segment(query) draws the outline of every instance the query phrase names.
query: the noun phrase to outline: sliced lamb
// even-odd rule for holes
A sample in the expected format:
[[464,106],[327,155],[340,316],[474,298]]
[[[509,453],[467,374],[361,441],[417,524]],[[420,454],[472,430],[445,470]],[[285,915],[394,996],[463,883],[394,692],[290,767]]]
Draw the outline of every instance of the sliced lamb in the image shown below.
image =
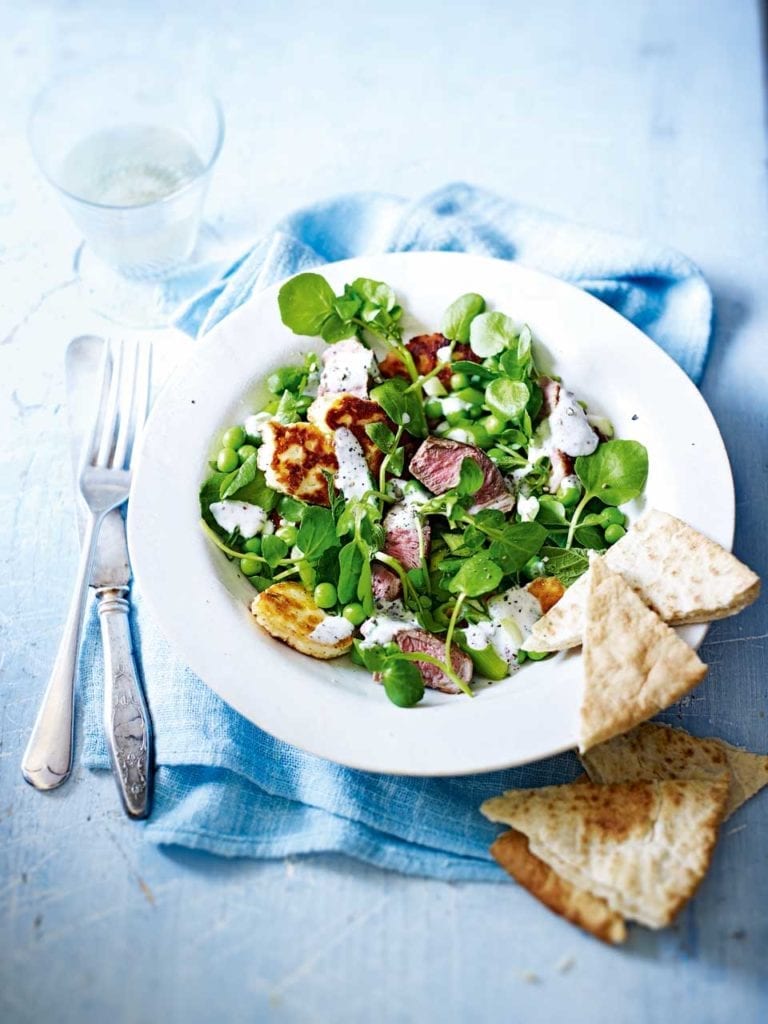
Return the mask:
[[553,412],[558,401],[561,387],[560,383],[549,378],[544,377],[537,381],[543,392],[542,413],[544,417],[548,416]]
[[455,486],[459,482],[461,464],[465,458],[472,458],[483,471],[484,481],[480,489],[474,496],[475,500],[470,512],[477,512],[484,509],[498,509],[504,512],[510,512],[515,506],[515,497],[509,491],[500,471],[483,451],[472,445],[444,438],[427,437],[412,459],[409,468],[412,476],[418,480],[434,494],[441,494]]
[[[417,568],[420,564],[419,535],[418,516],[413,506],[405,502],[397,502],[390,510],[384,520],[385,540],[384,550],[388,554],[397,559],[406,570]],[[424,544],[424,555],[428,556],[431,537],[431,530],[428,523],[424,522],[421,527]]]
[[557,448],[550,451],[551,470],[548,484],[550,492],[554,493],[558,491],[563,480],[567,477],[572,475],[574,471],[574,463],[572,458]]
[[374,599],[377,603],[382,604],[393,601],[400,595],[401,586],[398,575],[385,566],[377,563],[372,566],[372,590]]
[[328,346],[322,354],[323,366],[318,387],[318,395],[345,393],[354,395],[360,398],[368,398],[368,378],[373,365],[373,353],[354,338],[350,338]]
[[[409,653],[423,653],[442,660],[445,656],[445,643],[440,638],[421,629],[409,629],[395,635],[395,641],[402,651]],[[447,693],[455,694],[461,692],[460,688],[446,676],[443,671],[431,663],[417,661],[416,663],[421,672],[425,686]],[[455,672],[464,682],[469,683],[473,673],[472,659],[453,644],[451,650],[451,664]]]
[[[405,347],[411,352],[417,371],[421,374],[430,373],[438,363],[438,350],[450,346],[450,341],[440,333],[418,336],[409,340]],[[388,377],[400,376],[409,379],[408,371],[400,358],[391,352],[381,363],[379,368],[383,376]],[[467,344],[459,343],[454,347],[453,360],[466,360],[480,363],[479,359]],[[438,378],[445,387],[449,387],[452,370],[447,367],[438,374]]]

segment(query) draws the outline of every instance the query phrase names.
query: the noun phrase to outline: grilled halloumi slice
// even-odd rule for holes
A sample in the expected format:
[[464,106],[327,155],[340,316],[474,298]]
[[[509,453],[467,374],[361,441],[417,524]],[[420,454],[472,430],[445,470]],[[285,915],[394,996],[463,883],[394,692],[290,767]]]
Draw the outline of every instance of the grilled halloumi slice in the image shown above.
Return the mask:
[[379,470],[384,454],[367,435],[365,427],[373,422],[380,422],[392,426],[385,412],[377,403],[347,392],[320,396],[312,403],[307,412],[308,421],[322,430],[331,434],[341,427],[345,427],[350,430],[361,445],[370,470],[375,474]]
[[269,634],[302,653],[321,660],[333,659],[346,653],[352,645],[352,636],[332,642],[321,642],[311,638],[311,634],[328,616],[317,607],[308,591],[301,584],[294,582],[282,582],[274,584],[258,595],[252,602],[251,611],[257,621]]
[[329,505],[328,488],[323,472],[337,473],[338,468],[333,435],[311,423],[284,424],[272,419],[262,427],[263,442],[259,450],[258,465],[264,472],[267,485],[275,490],[312,504]]

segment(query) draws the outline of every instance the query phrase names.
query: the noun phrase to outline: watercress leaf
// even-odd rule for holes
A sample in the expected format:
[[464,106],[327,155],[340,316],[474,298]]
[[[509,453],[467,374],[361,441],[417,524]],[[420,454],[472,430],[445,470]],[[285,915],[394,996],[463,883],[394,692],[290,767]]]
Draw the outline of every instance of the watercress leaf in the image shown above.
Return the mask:
[[575,462],[575,471],[588,494],[599,498],[604,504],[616,506],[629,501],[641,494],[646,484],[648,472],[648,451],[640,442],[629,440],[610,440],[602,443],[592,455],[578,457]]
[[238,492],[249,484],[255,479],[257,471],[257,455],[254,453],[247,458],[238,469],[227,475],[221,482],[220,498],[223,500],[230,497]]
[[470,326],[473,319],[485,310],[485,299],[477,293],[467,293],[456,299],[444,312],[441,331],[443,335],[450,340],[465,343],[469,340]]
[[477,528],[483,530],[497,530],[503,528],[506,522],[506,518],[503,512],[497,509],[484,509],[474,515],[474,523]]
[[490,556],[498,562],[505,574],[519,572],[530,558],[536,555],[542,546],[547,536],[547,530],[537,522],[526,522],[522,523],[510,523],[504,528],[501,538],[493,541],[489,549]]
[[393,309],[396,303],[396,296],[391,287],[385,283],[365,278],[359,278],[351,283],[351,290],[365,300],[369,306],[383,309],[385,312]]
[[275,419],[284,424],[289,424],[297,422],[300,418],[300,414],[299,401],[295,395],[288,391],[284,391],[281,397],[274,415]]
[[286,495],[281,495],[278,504],[278,511],[281,517],[287,521],[293,523],[299,522],[308,507],[304,502]]
[[296,563],[301,581],[305,588],[309,591],[313,590],[318,581],[318,573],[306,559],[301,559]]
[[320,333],[323,324],[333,310],[335,298],[332,288],[322,276],[314,273],[302,273],[286,282],[281,288],[278,294],[278,303],[283,323],[298,335],[315,336]]
[[269,512],[275,507],[279,495],[267,485],[264,474],[261,470],[257,469],[252,481],[231,495],[234,499],[257,505]]
[[356,334],[356,326],[352,323],[341,318],[336,312],[332,312],[323,323],[320,332],[323,340],[330,344],[352,337]]
[[507,348],[508,344],[516,339],[517,334],[514,322],[507,316],[499,312],[487,312],[477,315],[471,322],[469,339],[470,347],[475,354],[481,357],[486,357],[495,355]]
[[464,373],[470,377],[477,377],[479,382],[483,382],[491,380],[497,375],[494,371],[487,368],[481,364],[473,362],[469,360],[456,360],[451,362],[451,371],[459,373]]
[[390,701],[397,706],[407,708],[415,705],[423,698],[425,690],[423,679],[416,663],[393,657],[387,660],[382,672],[382,681],[386,694]]
[[392,452],[395,446],[395,436],[391,430],[384,424],[379,422],[375,422],[366,425],[365,429],[368,436],[380,450],[386,453]]
[[404,466],[405,450],[403,447],[399,447],[391,454],[388,467],[389,472],[395,476],[399,476],[403,471]]
[[361,567],[357,588],[357,597],[359,602],[362,603],[366,617],[371,617],[374,613],[374,601],[372,589],[372,573],[370,561],[364,557]]
[[311,562],[317,561],[325,551],[338,545],[335,522],[330,510],[320,506],[311,506],[304,513],[298,533],[297,544],[304,554],[305,558]]
[[427,427],[422,398],[417,391],[408,391],[409,383],[401,378],[395,377],[372,389],[370,397],[381,406],[392,421],[412,435],[418,437],[427,437]]
[[501,567],[485,554],[479,553],[463,562],[460,568],[448,585],[448,589],[455,594],[463,593],[470,597],[477,597],[495,590],[498,586],[504,574]]
[[607,547],[603,530],[594,526],[578,526],[575,531],[574,536],[577,542],[581,547],[596,550],[603,550]]
[[589,566],[589,558],[588,551],[583,548],[573,548],[566,550],[551,546],[543,546],[539,553],[545,563],[547,575],[557,577],[565,587],[569,587],[586,572]]
[[356,650],[365,667],[372,673],[380,672],[384,667],[389,657],[387,650],[382,646],[363,647],[359,638],[353,641]]
[[470,496],[476,494],[482,486],[485,478],[484,473],[476,461],[472,458],[467,457],[463,459],[460,467],[459,479],[454,489],[460,496]]
[[221,528],[213,518],[210,512],[210,504],[220,501],[222,482],[231,475],[218,472],[213,472],[203,483],[200,489],[199,498],[201,515],[207,525],[219,534],[223,533]]
[[273,568],[285,557],[288,552],[288,545],[281,539],[273,535],[267,535],[262,538],[262,555],[269,565]]
[[363,562],[363,556],[357,544],[353,540],[341,548],[338,559],[339,565],[339,576],[337,586],[338,599],[343,604],[349,603],[356,595]]
[[334,311],[341,320],[348,321],[357,315],[362,305],[363,298],[345,289],[345,295],[337,297],[334,303]]
[[543,495],[539,497],[539,510],[537,516],[537,521],[545,525],[567,526],[567,522],[565,510],[565,506],[551,495]]
[[485,401],[491,411],[503,419],[516,421],[520,419],[530,398],[530,391],[524,382],[501,377],[494,380],[489,383],[485,391]]

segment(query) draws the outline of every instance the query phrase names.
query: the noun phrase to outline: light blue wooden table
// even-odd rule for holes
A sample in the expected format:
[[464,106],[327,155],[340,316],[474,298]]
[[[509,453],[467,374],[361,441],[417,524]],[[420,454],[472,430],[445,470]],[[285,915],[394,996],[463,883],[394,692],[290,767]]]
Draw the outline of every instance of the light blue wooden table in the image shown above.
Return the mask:
[[[368,188],[417,195],[449,180],[466,179],[585,221],[654,237],[681,248],[702,265],[718,298],[716,344],[704,385],[733,461],[738,503],[737,551],[765,576],[768,569],[766,444],[768,300],[765,139],[758,4],[749,0],[454,2],[189,2],[171,15],[152,2],[4,3],[0,3],[0,92],[3,118],[0,164],[0,672],[0,1019],[6,1024],[41,1021],[188,1024],[206,1021],[429,1022],[699,1022],[768,1020],[768,799],[764,793],[727,825],[702,891],[674,928],[659,935],[638,930],[625,950],[607,950],[547,913],[514,885],[449,884],[397,877],[339,858],[273,863],[231,862],[148,846],[119,812],[113,780],[79,770],[66,788],[44,797],[24,785],[18,765],[56,644],[76,560],[74,521],[59,510],[71,502],[62,374],[62,354],[71,335],[104,327],[79,301],[71,269],[78,235],[34,170],[22,133],[30,96],[53,73],[114,53],[177,55],[214,75],[227,113],[229,135],[209,203],[209,218],[225,241],[246,240],[296,205],[339,191]],[[683,710],[691,728],[768,751],[768,613],[764,602],[712,629],[703,651],[711,673]]]

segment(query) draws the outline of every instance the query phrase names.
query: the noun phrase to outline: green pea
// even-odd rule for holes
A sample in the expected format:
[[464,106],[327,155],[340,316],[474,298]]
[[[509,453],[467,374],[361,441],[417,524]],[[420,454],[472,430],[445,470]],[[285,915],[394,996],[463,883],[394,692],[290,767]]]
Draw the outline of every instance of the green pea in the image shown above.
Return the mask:
[[[506,430],[506,423],[500,418],[492,414],[484,417],[481,422],[486,431],[492,438],[500,435]],[[500,456],[505,453],[499,452]]]
[[229,473],[235,470],[239,464],[237,453],[232,447],[225,447],[219,451],[216,461],[217,469],[223,473]]
[[244,575],[249,576],[254,576],[259,574],[262,570],[263,563],[256,559],[248,556],[245,556],[240,559],[240,568]]
[[425,413],[428,419],[442,419],[442,406],[440,402],[432,399],[425,402]]
[[237,453],[238,459],[241,464],[245,462],[250,456],[256,454],[257,448],[250,444],[245,444],[238,448]]
[[482,406],[475,405],[464,411],[465,415],[471,420],[478,420],[484,415],[485,411]]
[[317,585],[314,589],[314,601],[318,608],[325,609],[333,608],[337,601],[337,593],[336,588],[332,583],[326,582]]
[[473,440],[470,442],[483,449],[490,448],[492,444],[492,440],[489,434],[481,422],[470,422],[463,425],[470,435]]
[[[297,543],[298,531],[296,527],[290,524],[284,524],[275,531],[275,535],[286,543],[290,547]],[[335,603],[335,596],[333,603]]]
[[387,696],[391,702],[400,707],[412,707],[420,701],[424,694],[424,684],[420,671],[414,663],[397,659],[387,664],[382,673],[382,680]]
[[358,603],[350,603],[345,606],[342,613],[347,620],[355,626],[359,626],[365,621],[366,617],[362,604]]
[[292,390],[297,389],[303,374],[302,368],[294,367],[284,367],[267,376],[267,387],[272,394],[278,395],[282,394],[285,390]]
[[626,517],[618,508],[612,507],[607,507],[602,511],[601,516],[602,523],[606,526],[615,525],[624,526],[626,522]]
[[532,661],[539,661],[543,660],[547,658],[551,652],[544,652],[526,651],[527,658]]
[[456,397],[472,405],[477,405],[482,406],[485,400],[484,392],[468,386],[457,390]]
[[626,530],[621,526],[617,524],[611,524],[605,528],[604,533],[605,539],[608,544],[614,544],[626,535]]
[[254,554],[261,554],[262,548],[262,542],[260,537],[257,536],[250,538],[244,542],[244,547],[246,552]]
[[544,576],[546,573],[546,566],[542,559],[536,555],[527,561],[522,570],[524,575],[531,580]]
[[224,448],[239,449],[246,441],[246,433],[243,427],[239,426],[234,426],[225,431],[222,440],[222,444]]
[[581,495],[581,491],[578,486],[572,485],[558,491],[556,496],[563,506],[567,508],[574,507],[580,499]]
[[467,388],[469,384],[469,380],[467,375],[463,373],[455,373],[451,375],[450,382],[451,391],[458,391],[462,389]]

